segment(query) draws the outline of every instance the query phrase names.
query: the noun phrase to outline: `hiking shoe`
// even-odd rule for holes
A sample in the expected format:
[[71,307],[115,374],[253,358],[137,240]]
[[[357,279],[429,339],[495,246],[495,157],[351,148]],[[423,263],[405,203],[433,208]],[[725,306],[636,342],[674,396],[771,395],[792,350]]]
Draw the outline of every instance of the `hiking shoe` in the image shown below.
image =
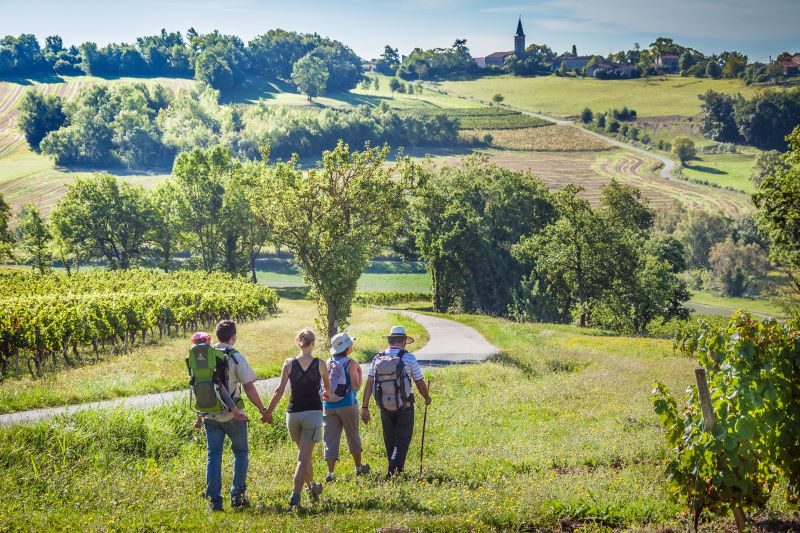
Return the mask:
[[236,510],[240,510],[250,506],[250,502],[244,494],[231,495],[231,508]]
[[289,503],[289,507],[291,508],[295,508],[300,506],[300,501],[301,495],[298,493],[293,493],[290,498]]
[[319,500],[319,495],[321,495],[323,491],[323,487],[320,483],[312,481],[308,486],[309,496],[311,500],[315,502]]
[[209,510],[213,512],[222,512],[224,511],[223,506],[221,501],[216,503],[209,500],[208,502]]
[[367,464],[363,464],[356,467],[355,472],[357,476],[369,474],[371,470],[369,465]]
[[328,472],[325,478],[325,483],[330,483],[334,481],[335,481],[336,478],[334,473],[332,472]]

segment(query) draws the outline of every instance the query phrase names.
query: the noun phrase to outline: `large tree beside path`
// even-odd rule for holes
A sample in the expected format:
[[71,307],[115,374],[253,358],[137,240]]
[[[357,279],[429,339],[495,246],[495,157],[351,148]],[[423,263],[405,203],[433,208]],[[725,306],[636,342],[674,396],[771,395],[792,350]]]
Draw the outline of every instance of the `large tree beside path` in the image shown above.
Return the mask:
[[265,227],[273,240],[292,252],[318,304],[320,324],[329,338],[345,327],[351,311],[351,303],[358,281],[370,259],[387,246],[402,222],[408,195],[418,184],[421,176],[420,167],[409,159],[401,158],[396,165],[385,165],[389,148],[367,148],[362,151],[351,151],[348,145],[340,141],[334,150],[324,152],[320,163],[316,168],[303,172],[295,155],[289,162],[268,163],[266,154],[253,181],[249,194],[256,217]]

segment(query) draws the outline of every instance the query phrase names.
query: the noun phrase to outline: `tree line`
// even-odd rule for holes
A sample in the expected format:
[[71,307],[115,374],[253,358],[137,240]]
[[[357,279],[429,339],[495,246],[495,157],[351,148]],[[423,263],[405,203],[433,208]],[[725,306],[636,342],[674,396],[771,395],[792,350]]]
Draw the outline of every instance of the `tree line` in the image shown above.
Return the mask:
[[225,146],[236,156],[243,159],[260,158],[260,147],[269,146],[273,157],[289,158],[294,153],[304,156],[317,154],[334,147],[340,138],[354,145],[390,143],[395,146],[441,145],[457,143],[457,120],[442,115],[418,116],[397,113],[384,105],[373,108],[362,106],[350,111],[305,109],[270,106],[266,104],[224,106],[219,104],[219,92],[209,87],[174,93],[160,85],[128,84],[113,85],[97,84],[83,89],[73,101],[29,89],[22,98],[19,109],[18,124],[31,148],[52,157],[58,164],[100,167],[148,168],[171,166],[177,154],[198,147]]
[[[427,50],[416,48],[405,58],[400,55],[398,49],[386,45],[383,52],[376,60],[375,68],[377,72],[390,76],[398,76],[405,79],[436,79],[459,78],[479,74],[491,74],[506,73],[523,76],[551,74],[566,75],[567,69],[554,70],[557,53],[545,44],[532,44],[527,46],[523,55],[519,58],[515,53],[507,56],[502,65],[488,65],[483,69],[478,68],[469,51],[466,39],[457,39],[450,48],[435,48]],[[665,55],[679,56],[678,67],[682,76],[741,78],[750,83],[782,78],[783,74],[776,60],[772,65],[748,64],[748,56],[738,51],[726,51],[719,54],[706,55],[695,49],[678,44],[671,38],[659,37],[645,49],[636,42],[632,49],[615,52],[604,56],[595,54],[588,56],[588,61],[578,74],[584,74],[591,66],[606,60],[634,67],[633,76],[657,74],[664,71],[664,67],[657,64],[656,59]],[[560,55],[567,57],[578,57],[578,49],[574,44],[571,49]]]
[[732,95],[720,93],[710,90],[699,96],[701,102],[701,119],[700,130],[702,134],[716,141],[738,143],[744,142],[764,150],[787,150],[787,137],[800,122],[800,89],[795,88],[787,91],[772,91],[761,93],[748,100],[740,95]]
[[323,64],[327,72],[326,89],[330,91],[346,91],[355,87],[362,78],[361,61],[351,48],[338,41],[322,37],[317,34],[306,34],[275,29],[254,38],[246,43],[237,36],[223,34],[217,31],[201,34],[190,27],[185,36],[178,32],[168,32],[163,29],[157,35],[138,37],[135,43],[113,43],[103,46],[88,42],[66,47],[61,37],[56,35],[47,37],[42,47],[34,34],[24,34],[0,38],[0,75],[28,76],[37,75],[150,76],[192,77],[222,91],[230,90],[245,84],[247,74],[290,81],[294,65],[303,58],[314,58]]

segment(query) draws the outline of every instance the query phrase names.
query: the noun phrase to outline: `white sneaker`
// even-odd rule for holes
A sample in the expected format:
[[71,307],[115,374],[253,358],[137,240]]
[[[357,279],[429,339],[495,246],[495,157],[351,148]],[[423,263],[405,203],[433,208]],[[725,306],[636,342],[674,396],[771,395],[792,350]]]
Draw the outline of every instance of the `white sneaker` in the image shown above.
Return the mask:
[[360,475],[364,475],[369,474],[371,470],[369,465],[367,464],[363,464],[356,467],[355,471],[357,476]]
[[328,483],[330,483],[334,481],[335,480],[335,476],[334,472],[328,472],[325,478],[325,482]]

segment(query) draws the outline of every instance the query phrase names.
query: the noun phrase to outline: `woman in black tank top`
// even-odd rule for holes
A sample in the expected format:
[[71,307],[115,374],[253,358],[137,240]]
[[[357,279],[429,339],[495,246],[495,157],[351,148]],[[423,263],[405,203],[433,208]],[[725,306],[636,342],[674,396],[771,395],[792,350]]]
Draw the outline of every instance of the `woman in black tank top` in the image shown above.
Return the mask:
[[291,385],[289,402],[287,408],[287,413],[295,413],[309,411],[321,411],[323,407],[320,392],[321,378],[320,363],[325,364],[318,358],[312,358],[308,367],[304,370],[300,362],[300,358],[293,358],[291,363],[289,378]]
[[[296,358],[287,359],[284,363],[279,384],[264,415],[264,421],[273,422],[272,413],[283,394],[287,383],[291,383],[290,399],[286,411],[286,421],[290,436],[299,448],[297,467],[294,476],[294,488],[290,501],[290,507],[299,505],[303,483],[307,485],[311,498],[316,499],[322,491],[322,485],[313,481],[313,471],[312,456],[314,445],[322,439],[323,415],[322,397],[327,398],[330,391],[330,382],[325,362],[313,356],[316,335],[309,329],[299,331],[295,340],[301,352]],[[320,395],[320,383],[325,391]]]

